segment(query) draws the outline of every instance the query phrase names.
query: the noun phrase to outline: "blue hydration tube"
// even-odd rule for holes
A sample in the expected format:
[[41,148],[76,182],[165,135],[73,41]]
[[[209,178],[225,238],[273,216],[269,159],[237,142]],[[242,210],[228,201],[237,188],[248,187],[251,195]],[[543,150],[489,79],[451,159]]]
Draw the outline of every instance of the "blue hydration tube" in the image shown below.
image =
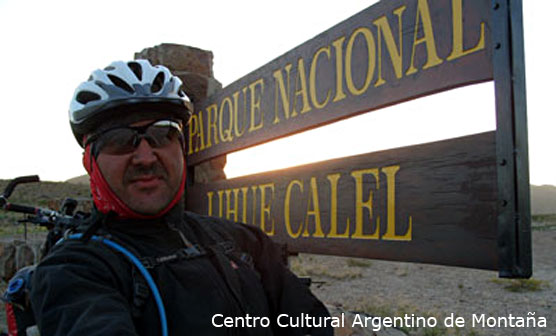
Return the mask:
[[[151,276],[147,270],[135,255],[134,256],[131,252],[120,245],[106,238],[93,235],[91,238],[92,240],[101,242],[108,246],[125,255],[137,268],[141,273],[145,279],[153,294],[156,303],[158,308],[160,319],[162,331],[162,336],[168,336],[168,331],[166,315],[163,303],[158,289],[154,281]],[[82,234],[80,233],[69,235],[68,239],[77,239],[81,238]],[[62,242],[65,239],[61,239],[57,244]]]

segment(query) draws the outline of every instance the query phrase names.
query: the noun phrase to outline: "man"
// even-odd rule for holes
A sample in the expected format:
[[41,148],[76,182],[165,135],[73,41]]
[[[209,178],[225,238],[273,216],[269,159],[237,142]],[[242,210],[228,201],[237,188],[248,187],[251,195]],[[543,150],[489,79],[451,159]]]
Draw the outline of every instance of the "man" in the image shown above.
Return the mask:
[[[332,335],[332,328],[321,322],[329,315],[326,309],[310,292],[280,261],[280,253],[273,243],[257,228],[184,211],[182,200],[186,178],[185,147],[182,129],[190,117],[189,99],[180,89],[181,81],[163,66],[152,66],[148,61],[139,60],[128,62],[115,62],[106,68],[92,73],[91,77],[77,88],[70,107],[70,121],[73,133],[84,150],[83,164],[89,174],[95,208],[91,216],[79,225],[80,239],[64,239],[41,263],[34,273],[31,300],[41,335],[160,335],[165,313],[169,335]],[[140,275],[140,269],[123,254],[106,245],[98,237],[105,237],[138,258],[146,268],[154,283]],[[288,323],[289,318],[306,320],[306,315],[312,319],[302,327],[280,326]],[[155,289],[160,293],[161,304],[156,302]]]

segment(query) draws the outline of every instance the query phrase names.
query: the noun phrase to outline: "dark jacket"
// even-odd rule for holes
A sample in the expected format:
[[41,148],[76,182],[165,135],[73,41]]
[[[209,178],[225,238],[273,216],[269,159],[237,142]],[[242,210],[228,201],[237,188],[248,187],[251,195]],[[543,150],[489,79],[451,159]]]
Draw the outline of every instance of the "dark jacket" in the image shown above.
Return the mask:
[[[105,235],[124,246],[152,266],[149,270],[159,289],[165,307],[170,335],[333,335],[332,328],[285,328],[276,326],[276,317],[281,314],[299,318],[303,313],[315,317],[329,316],[326,308],[310,292],[281,262],[280,253],[275,244],[263,233],[255,227],[181,211],[174,211],[161,220],[108,220],[98,234]],[[67,335],[160,335],[160,323],[157,307],[151,294],[139,296],[137,288],[146,288],[142,278],[127,258],[100,242],[92,241],[67,240],[57,246],[39,265],[34,276],[31,298],[37,322],[42,336]],[[224,317],[267,317],[272,325],[266,329],[260,326],[226,328],[213,326],[212,321],[215,314],[223,314],[215,319],[217,323],[222,323]],[[176,258],[176,253],[185,247],[179,231],[184,234],[187,240],[196,245],[201,255],[188,258]]]

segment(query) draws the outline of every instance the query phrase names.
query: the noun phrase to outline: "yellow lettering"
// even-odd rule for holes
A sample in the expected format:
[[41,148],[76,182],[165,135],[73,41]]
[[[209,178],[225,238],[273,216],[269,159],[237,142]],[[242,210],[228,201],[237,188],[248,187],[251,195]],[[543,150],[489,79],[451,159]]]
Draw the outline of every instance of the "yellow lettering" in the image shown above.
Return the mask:
[[[282,104],[284,116],[286,120],[290,118],[290,103],[289,99],[290,95],[290,71],[292,67],[292,64],[287,64],[284,69],[286,70],[287,78],[286,82],[287,84],[287,89],[284,83],[284,79],[282,75],[282,71],[280,69],[275,71],[272,76],[275,78],[275,118],[273,124],[279,123],[280,121],[278,114],[279,106],[278,99],[280,95]],[[292,118],[297,114],[294,110],[292,113]]]
[[310,181],[311,189],[311,193],[308,199],[308,203],[306,215],[305,220],[305,229],[303,233],[304,238],[310,235],[308,230],[309,222],[309,217],[313,216],[315,220],[315,231],[312,237],[320,237],[320,238],[324,237],[324,233],[323,233],[321,225],[320,210],[317,185],[316,178],[312,177]]
[[382,168],[381,171],[386,175],[387,179],[387,218],[388,216],[386,232],[382,237],[383,240],[406,241],[412,241],[412,219],[410,215],[409,218],[408,229],[404,235],[396,235],[395,228],[396,224],[395,219],[395,178],[396,174],[400,168],[400,166],[391,166]]
[[350,175],[355,179],[356,193],[355,197],[356,207],[355,211],[356,215],[355,231],[351,237],[351,238],[364,239],[379,239],[380,223],[379,219],[377,216],[375,232],[371,234],[364,234],[363,225],[363,214],[364,208],[367,208],[369,215],[369,224],[372,225],[373,209],[373,194],[372,189],[369,193],[368,201],[363,201],[363,175],[371,175],[375,176],[377,189],[379,188],[379,181],[378,168],[368,169],[353,171]]
[[[427,69],[438,65],[444,62],[437,55],[431,18],[427,0],[418,0],[418,5],[414,30],[414,38],[412,50],[410,66],[405,74],[408,75],[418,72],[414,65],[414,58],[417,44],[425,43],[427,51],[427,61],[422,69]],[[423,33],[423,37],[418,39],[417,37],[419,30],[419,24],[422,20]]]
[[296,114],[298,97],[301,98],[303,106],[302,110],[299,112],[302,114],[307,112],[311,110],[311,108],[309,105],[307,90],[307,84],[305,70],[304,61],[302,57],[298,61],[298,65],[296,81],[296,85],[294,95],[294,103],[292,115]]
[[[260,227],[263,232],[270,236],[274,235],[275,231],[275,225],[274,218],[271,217],[271,205],[272,199],[274,195],[274,183],[265,184],[259,185],[259,189],[261,193],[261,213],[260,211],[261,216],[260,218],[261,220]],[[271,192],[269,203],[270,204],[266,204],[266,191],[268,188]],[[267,230],[265,223],[267,216],[270,220],[270,229]]]
[[[214,138],[215,144],[219,144],[217,125],[216,127],[218,109],[217,104],[213,104],[207,107],[207,143],[206,147],[209,148],[213,145],[212,144],[211,139],[213,134]],[[213,112],[214,114],[214,121],[212,118]],[[213,131],[212,135],[211,133],[211,128]]]
[[[225,97],[221,104],[218,123],[219,127],[218,126],[220,138],[223,142],[229,142],[233,140],[232,130],[233,124],[233,105],[232,101],[230,97]],[[228,107],[228,113],[229,115],[228,128],[223,130],[224,111],[226,104]]]
[[399,79],[402,77],[402,59],[403,43],[402,32],[403,34],[402,25],[402,14],[406,7],[405,5],[396,9],[394,12],[398,17],[398,48],[396,46],[391,29],[386,16],[382,16],[373,22],[378,29],[377,35],[378,37],[378,77],[374,87],[382,85],[386,82],[382,77],[382,36],[384,37],[384,41],[387,47],[396,77]]
[[[188,124],[188,155],[194,154],[193,153],[194,149],[193,148],[193,140],[196,136],[198,137],[199,136],[198,121],[197,117],[194,113],[191,117]],[[197,141],[195,151],[196,152],[198,151],[199,141]]]
[[216,193],[218,194],[219,204],[219,213],[218,217],[223,218],[223,197],[224,191],[222,190],[220,190]]
[[233,94],[234,104],[234,133],[236,137],[240,137],[244,134],[245,130],[245,127],[247,123],[246,99],[246,93],[247,89],[245,86],[243,89],[243,117],[241,131],[240,130],[238,125],[239,115],[238,109],[239,109],[238,103],[239,91],[238,91]]
[[207,191],[208,205],[208,216],[213,216],[213,206],[212,197],[214,193],[215,192],[210,191],[208,193]]
[[332,44],[335,49],[336,69],[336,94],[333,100],[335,102],[345,99],[346,95],[343,90],[343,56],[342,52],[343,42],[345,41],[345,37],[341,37],[333,42]]
[[[204,128],[202,115],[202,111],[199,111],[195,121],[196,126],[195,127],[198,132],[194,132],[197,134],[197,139],[195,148],[195,152],[201,151],[205,149],[204,132]],[[190,121],[190,126],[193,121],[193,119],[191,123]],[[192,127],[191,125],[190,128]],[[200,148],[199,146],[200,143]]]
[[[233,214],[233,221],[238,221],[238,201],[239,201],[238,197],[239,189],[236,188],[231,190],[229,189],[225,190],[226,196],[226,219],[230,220],[231,219]],[[233,208],[231,208],[231,194],[233,190]]]
[[330,196],[331,200],[330,211],[330,231],[327,237],[330,238],[349,238],[349,226],[350,228],[349,218],[347,218],[346,228],[343,234],[338,233],[337,203],[338,195],[337,189],[338,181],[340,177],[340,173],[333,174],[327,175],[327,179],[329,180],[331,188],[331,192]]
[[318,61],[319,54],[325,53],[329,60],[330,58],[330,47],[323,47],[318,50],[315,54],[312,60],[311,64],[309,80],[310,95],[312,104],[318,109],[324,108],[327,104],[330,98],[331,90],[328,90],[325,100],[321,103],[317,100],[316,79],[316,73]]
[[462,0],[452,0],[452,14],[453,30],[452,34],[453,39],[452,48],[452,52],[446,59],[450,61],[475,52],[484,49],[485,45],[484,32],[485,27],[483,22],[481,22],[480,27],[480,35],[478,43],[472,48],[464,51],[463,42],[463,23],[462,4]]
[[258,187],[256,186],[252,186],[251,188],[253,196],[252,216],[252,223],[255,227],[257,225],[256,221],[257,215],[256,217],[257,203],[257,191]]
[[248,187],[243,187],[241,189],[243,197],[242,206],[242,221],[243,223],[247,223],[247,199]]
[[[346,49],[346,83],[349,91],[354,95],[361,95],[367,90],[371,82],[374,72],[376,60],[376,48],[374,38],[370,30],[365,27],[360,27],[354,31],[349,40]],[[358,34],[362,34],[366,41],[368,52],[368,67],[365,81],[362,87],[358,89],[353,82],[352,73],[352,61],[353,45]]]
[[[249,85],[250,92],[251,110],[251,116],[249,132],[252,132],[259,129],[263,127],[264,119],[263,111],[260,106],[261,102],[261,96],[264,91],[264,82],[262,78],[254,82]],[[260,122],[256,125],[256,116],[258,110],[260,114]],[[260,91],[258,95],[256,90],[257,86],[260,86]]]
[[287,185],[284,206],[284,218],[285,222],[286,230],[289,236],[295,239],[300,236],[303,228],[303,223],[299,223],[299,228],[295,233],[291,227],[290,214],[290,209],[291,193],[294,186],[298,186],[301,192],[303,192],[303,183],[298,180],[293,180]]

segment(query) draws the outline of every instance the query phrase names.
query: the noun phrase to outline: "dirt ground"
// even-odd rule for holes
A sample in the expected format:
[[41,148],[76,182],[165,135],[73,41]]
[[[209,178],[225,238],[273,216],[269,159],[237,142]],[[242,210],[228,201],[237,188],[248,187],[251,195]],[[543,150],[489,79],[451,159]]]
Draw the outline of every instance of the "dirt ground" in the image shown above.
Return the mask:
[[[419,317],[435,316],[439,323],[437,327],[415,328],[406,327],[401,330],[410,335],[470,335],[555,335],[556,307],[556,225],[537,226],[533,233],[533,252],[534,272],[531,280],[521,281],[498,279],[497,272],[431,265],[312,255],[302,255],[291,260],[292,270],[300,275],[310,276],[313,282],[311,286],[314,293],[325,303],[350,311],[363,312],[373,316],[392,317],[405,315]],[[495,328],[478,326],[472,327],[473,314],[479,317],[484,314],[486,320],[490,317],[532,317],[527,313],[534,313],[538,323],[540,317],[546,318],[546,328]],[[443,319],[451,313],[464,318],[465,328],[443,328]],[[6,330],[4,310],[1,306],[0,315],[0,333]],[[0,289],[4,289],[6,284],[0,284]]]
[[[325,256],[303,255],[292,261],[292,267],[297,273],[309,275],[314,283],[312,287],[314,293],[326,303],[351,311],[364,312],[374,316],[401,316],[414,314],[415,317],[435,316],[438,323],[437,327],[414,328],[406,327],[401,330],[410,335],[556,335],[555,325],[556,317],[556,227],[549,225],[533,231],[533,260],[534,264],[533,277],[525,281],[499,279],[497,272],[431,265],[370,260]],[[537,324],[541,324],[539,317],[546,317],[546,327],[526,328],[488,327],[498,323],[498,317],[509,317],[510,313],[514,317],[536,317]],[[452,313],[464,318],[465,328],[444,328],[444,318]],[[473,313],[479,321],[473,326]],[[514,318],[514,325],[519,322]],[[480,320],[482,313],[484,318]]]

